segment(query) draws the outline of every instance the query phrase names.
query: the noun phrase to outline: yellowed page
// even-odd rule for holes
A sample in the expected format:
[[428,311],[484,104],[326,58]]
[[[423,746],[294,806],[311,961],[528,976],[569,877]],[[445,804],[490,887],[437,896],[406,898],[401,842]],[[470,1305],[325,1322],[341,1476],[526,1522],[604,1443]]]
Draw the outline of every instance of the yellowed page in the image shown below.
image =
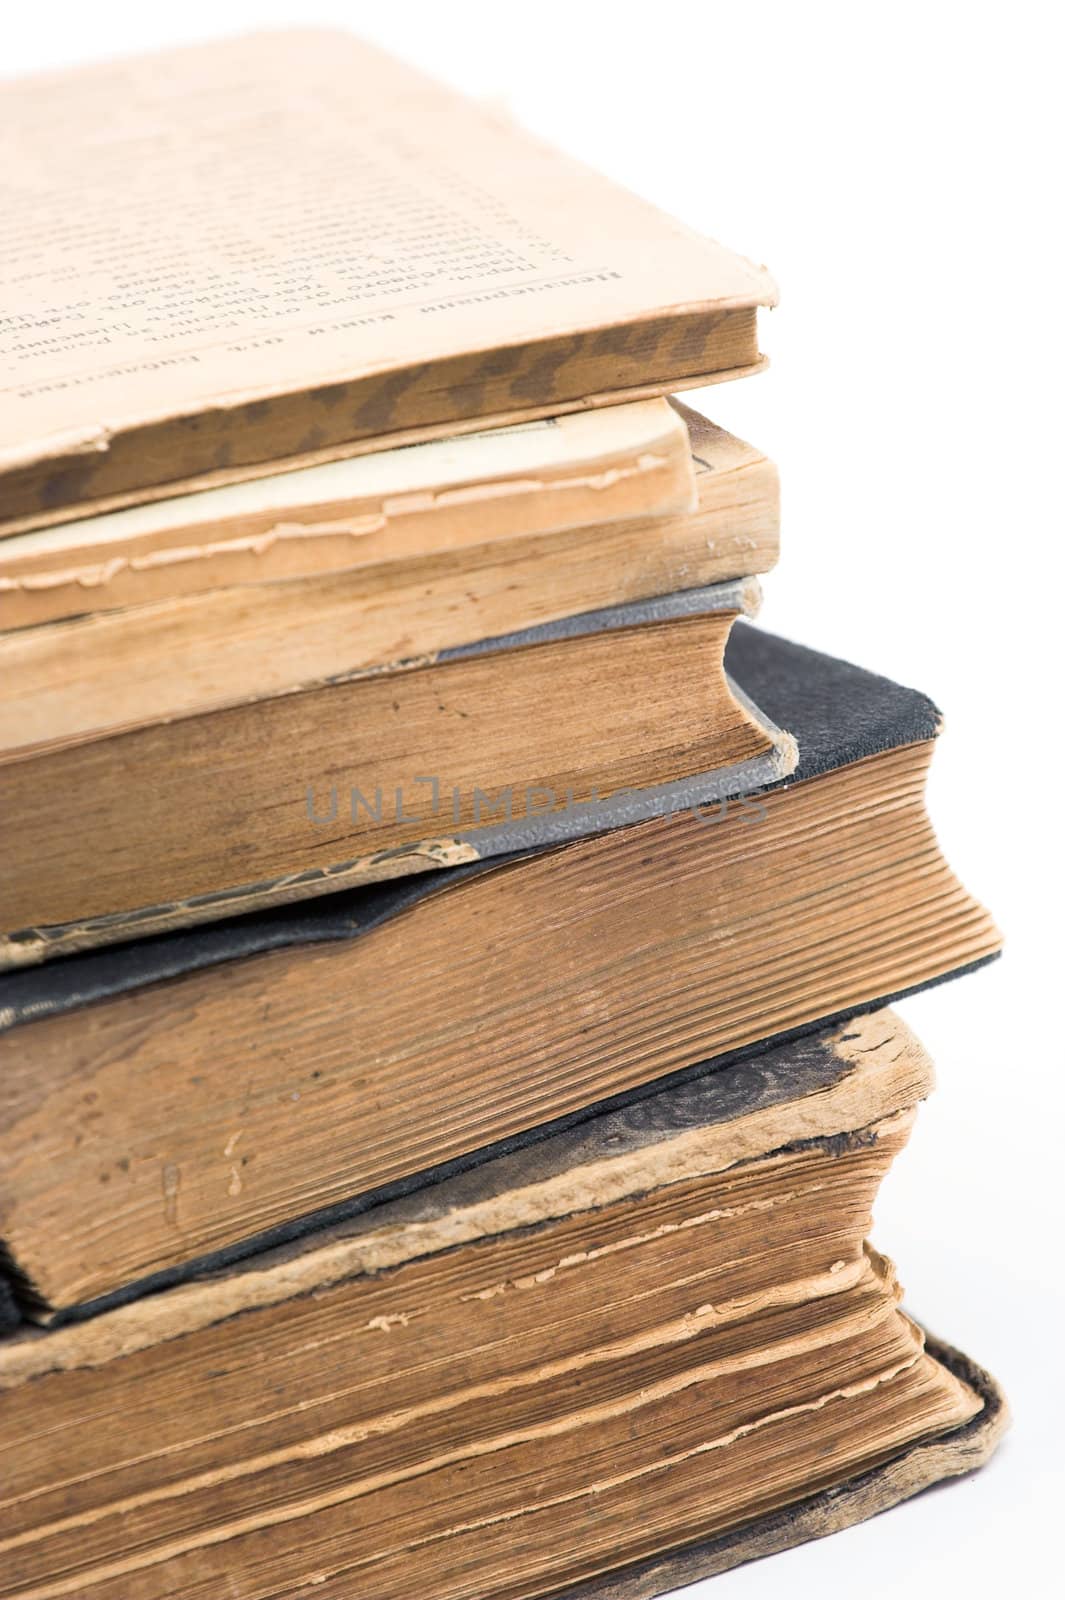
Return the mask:
[[691,511],[695,505],[695,481],[687,429],[679,414],[662,398],[368,454],[148,503],[0,540],[0,631],[240,584],[305,577],[531,534],[550,534],[595,523]]
[[[475,352],[498,352],[493,365],[454,380],[446,404],[459,418],[482,415],[517,346],[604,331],[590,355],[609,368],[616,327],[656,316],[754,307],[775,297],[766,271],[689,230],[524,133],[494,110],[472,103],[345,34],[308,31],[266,34],[14,83],[0,91],[0,520],[13,516],[2,478],[53,460],[64,467],[41,491],[41,511],[117,485],[100,479],[100,461],[128,428],[210,412],[200,431],[210,437],[220,412],[373,374],[409,374],[374,399],[373,432],[404,429],[396,391],[435,374],[436,363]],[[337,427],[315,418],[313,402],[296,436],[271,440],[274,456],[313,452]],[[615,377],[619,388],[640,386],[640,353],[621,343]],[[669,351],[665,330],[655,327],[655,358],[682,373],[698,352]],[[366,433],[367,420],[346,392],[348,438]],[[549,376],[540,370],[529,378],[528,409]],[[227,467],[205,444],[201,471]],[[157,482],[183,475],[158,461]],[[557,348],[549,357],[557,370],[571,353]],[[523,398],[512,384],[506,398],[516,412]]]

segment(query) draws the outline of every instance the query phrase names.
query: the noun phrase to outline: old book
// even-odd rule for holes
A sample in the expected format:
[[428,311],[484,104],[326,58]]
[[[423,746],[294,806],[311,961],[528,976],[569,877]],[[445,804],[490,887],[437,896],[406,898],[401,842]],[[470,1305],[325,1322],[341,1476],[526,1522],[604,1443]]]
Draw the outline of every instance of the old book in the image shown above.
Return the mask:
[[851,1523],[988,1457],[1007,1420],[994,1380],[924,1334],[902,1310],[893,1267],[864,1241],[871,1203],[932,1082],[928,1059],[898,1018],[883,1012],[698,1078],[491,1161],[296,1245],[65,1328],[24,1330],[0,1342],[0,1417],[6,1439],[0,1594],[14,1599],[265,1600],[322,1592],[338,1600],[636,1598]]
[[355,457],[81,519],[0,541],[0,628],[9,629],[225,589],[386,566],[397,588],[433,556],[449,555],[456,564],[470,547],[526,535],[545,536],[591,525],[693,511],[696,505],[692,451],[682,417],[664,398],[621,405]]
[[722,666],[725,643],[734,617],[757,606],[757,583],[749,579],[589,613],[378,668],[356,670],[320,684],[196,715],[65,730],[41,741],[0,750],[6,828],[0,848],[0,965],[15,964],[306,897],[343,884],[365,884],[599,830],[694,801],[742,792],[793,770],[795,743],[731,688]]
[[0,532],[9,533],[138,500],[353,453],[386,438],[394,444],[671,391],[757,369],[756,310],[776,297],[767,273],[545,146],[498,112],[472,102],[344,34],[313,30],[264,34],[7,84],[0,95],[5,141],[1,309],[6,313],[0,434]]
[[939,716],[923,695],[738,624],[726,660],[736,681],[796,733],[803,757],[794,777],[759,793],[683,809],[567,844],[463,866],[12,973],[0,980],[0,1179],[5,1250],[39,1315],[168,1278],[212,1252],[227,1258],[323,1213],[340,1214],[374,1191],[391,1193],[541,1123],[578,1115],[591,1103],[922,986],[987,960],[999,949],[996,928],[947,868],[925,813],[924,783]]
[[[405,472],[408,489],[376,502],[388,510],[327,523],[258,524],[256,532],[226,540],[215,526],[205,544],[110,557],[99,566],[0,577],[0,616],[11,631],[0,633],[0,749],[11,750],[214,710],[567,618],[575,614],[761,573],[776,562],[780,498],[776,470],[762,454],[685,408],[657,401],[499,431],[488,453],[497,456],[501,433],[513,435],[526,471],[470,483],[470,455],[479,458],[484,435],[388,452],[300,472]],[[587,493],[558,478],[545,484],[546,462],[529,478],[528,450],[558,455],[557,434],[612,437],[606,418],[650,411],[639,460],[669,464],[664,474],[651,464],[624,480],[629,511],[639,499],[662,509],[694,489],[695,507],[665,515],[625,516],[614,492],[618,449],[568,463],[577,476],[595,480],[594,503],[617,519],[558,529],[559,517],[591,514]],[[407,460],[466,464],[464,490],[446,491],[437,466],[432,496],[413,492]],[[66,527],[0,542],[0,573],[24,566],[26,547],[65,536]],[[203,501],[262,493],[281,480],[266,479],[188,498]],[[19,627],[51,605],[88,614],[46,625]],[[171,501],[89,520],[104,524],[159,514]],[[142,577],[176,587],[171,597],[147,602],[138,587]],[[182,594],[181,585],[205,582],[212,573],[221,587]],[[338,569],[296,574],[332,562]],[[652,426],[660,443],[650,450]]]

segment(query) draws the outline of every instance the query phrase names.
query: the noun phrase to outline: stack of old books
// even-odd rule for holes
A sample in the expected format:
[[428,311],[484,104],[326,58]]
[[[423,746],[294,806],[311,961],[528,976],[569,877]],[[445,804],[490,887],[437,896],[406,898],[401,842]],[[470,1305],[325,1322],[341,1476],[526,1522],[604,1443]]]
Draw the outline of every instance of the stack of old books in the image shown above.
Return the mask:
[[0,958],[0,1198],[6,1303],[0,1362],[4,1467],[0,1596],[110,1600],[378,1600],[644,1596],[857,1520],[987,1456],[1005,1415],[990,1378],[906,1317],[892,1266],[864,1242],[871,1202],[932,1081],[926,1055],[884,1002],[990,960],[999,940],[939,854],[921,798],[939,715],[923,696],[746,624],[777,551],[777,476],[764,456],[666,395],[757,370],[756,315],[775,295],[768,276],[474,106],[343,36],[264,36],[8,88],[0,450]]

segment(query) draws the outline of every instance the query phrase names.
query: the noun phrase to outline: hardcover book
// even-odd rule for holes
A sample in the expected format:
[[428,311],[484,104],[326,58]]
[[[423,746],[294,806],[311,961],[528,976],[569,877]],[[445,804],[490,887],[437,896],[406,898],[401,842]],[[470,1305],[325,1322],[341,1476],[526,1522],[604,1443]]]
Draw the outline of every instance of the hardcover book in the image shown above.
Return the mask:
[[[757,583],[747,579],[584,614],[375,668],[361,668],[313,685],[195,714],[128,723],[113,696],[96,703],[102,726],[73,725],[0,754],[0,775],[8,828],[0,843],[0,968],[362,884],[495,855],[525,845],[576,837],[692,802],[739,794],[794,769],[795,742],[730,685],[723,667],[724,646],[734,618],[758,606]],[[33,698],[24,709],[29,739],[42,706]],[[77,684],[67,702],[74,719],[85,708]]]
[[877,1189],[932,1082],[927,1056],[898,1019],[885,1011],[701,1076],[512,1152],[289,1247],[62,1328],[23,1330],[0,1341],[0,1420],[6,1445],[0,1596],[104,1600],[265,1600],[321,1592],[343,1600],[472,1599],[635,1600],[856,1521],[987,1458],[1006,1423],[1003,1400],[989,1375],[923,1332],[900,1308],[895,1270],[863,1239]]

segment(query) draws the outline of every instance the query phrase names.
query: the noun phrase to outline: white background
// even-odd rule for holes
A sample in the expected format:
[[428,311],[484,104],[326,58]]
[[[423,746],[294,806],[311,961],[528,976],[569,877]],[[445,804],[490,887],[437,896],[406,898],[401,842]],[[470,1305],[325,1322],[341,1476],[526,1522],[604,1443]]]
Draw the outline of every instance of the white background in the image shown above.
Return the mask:
[[1062,190],[1061,55],[1051,5],[911,5],[655,3],[326,3],[111,3],[10,6],[0,36],[4,73],[44,68],[268,25],[341,21],[471,92],[503,103],[523,122],[696,226],[772,267],[783,303],[764,323],[769,374],[696,394],[694,404],[776,457],[784,483],[783,561],[767,582],[766,625],[925,689],[948,714],[930,791],[934,818],[954,867],[996,913],[1009,943],[997,966],[902,1006],[939,1065],[939,1090],[881,1196],[874,1239],[899,1262],[912,1310],[997,1373],[1011,1395],[1015,1428],[986,1472],[846,1533],[695,1587],[684,1600],[843,1595],[1061,1593],[1058,1560],[1063,1302],[1059,1254],[1064,1049],[1056,1009],[1063,988],[1061,908],[1061,537]]

